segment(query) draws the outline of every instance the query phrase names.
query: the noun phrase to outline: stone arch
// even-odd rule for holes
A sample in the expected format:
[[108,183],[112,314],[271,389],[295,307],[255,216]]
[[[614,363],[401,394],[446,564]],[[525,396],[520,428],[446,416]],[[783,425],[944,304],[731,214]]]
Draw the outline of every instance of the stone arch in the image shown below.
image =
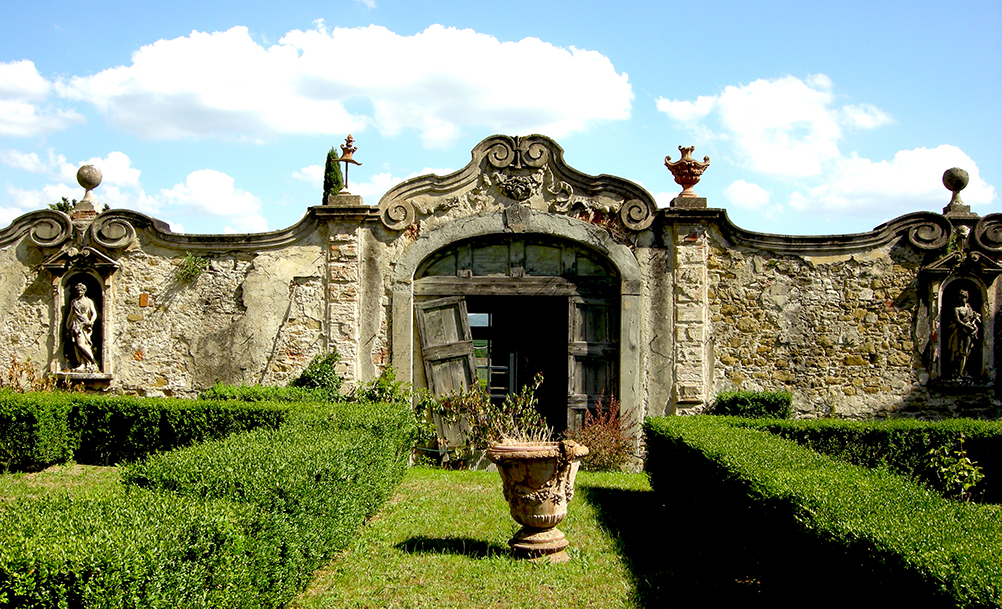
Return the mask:
[[[547,237],[568,242],[584,248],[613,267],[618,277],[618,392],[623,416],[642,418],[640,351],[641,312],[640,307],[641,269],[632,251],[626,246],[615,241],[606,230],[584,221],[565,216],[532,210],[529,214],[525,236]],[[489,212],[454,220],[422,233],[398,258],[392,275],[392,359],[403,380],[414,382],[416,344],[414,278],[420,266],[434,254],[463,241],[483,237],[506,234],[506,225],[502,213]]]

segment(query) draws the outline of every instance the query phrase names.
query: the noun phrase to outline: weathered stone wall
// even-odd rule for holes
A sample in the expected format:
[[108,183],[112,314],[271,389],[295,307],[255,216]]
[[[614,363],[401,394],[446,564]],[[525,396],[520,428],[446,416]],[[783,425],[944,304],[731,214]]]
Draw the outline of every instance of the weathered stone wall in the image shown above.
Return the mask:
[[910,393],[921,390],[920,379],[929,380],[915,349],[915,326],[918,309],[917,273],[921,260],[909,247],[887,246],[861,254],[784,256],[730,247],[719,236],[714,239],[706,266],[710,280],[709,310],[714,330],[714,390],[792,390],[798,414],[861,417],[894,412],[905,405]]
[[[309,209],[301,223],[282,231],[255,235],[176,235],[156,220],[123,209],[71,218],[54,211],[31,212],[0,231],[0,310],[4,311],[0,363],[30,359],[39,369],[86,382],[94,389],[150,395],[192,396],[216,383],[286,385],[316,356],[337,348],[347,389],[377,376],[388,364],[397,367],[399,379],[426,386],[414,316],[415,274],[425,260],[466,240],[496,241],[518,233],[584,250],[610,270],[608,302],[618,299],[620,327],[616,335],[618,396],[628,417],[705,412],[718,392],[741,389],[792,391],[797,416],[991,415],[999,404],[994,388],[1001,264],[1002,218],[961,212],[909,214],[865,234],[834,237],[787,237],[750,233],[732,225],[723,211],[688,202],[657,210],[649,193],[625,179],[580,174],[563,164],[559,145],[539,136],[516,138],[496,136],[479,144],[468,167],[448,176],[423,176],[396,186],[375,206],[364,205],[360,197],[343,194]],[[67,278],[84,271],[102,284],[103,362],[97,374],[69,372],[62,354]],[[945,373],[942,362],[951,305],[961,286],[974,290],[981,317],[976,359],[979,367],[967,379]],[[208,268],[192,283],[178,282],[176,271],[188,254],[208,260]],[[525,269],[506,266],[501,280],[513,296]]]

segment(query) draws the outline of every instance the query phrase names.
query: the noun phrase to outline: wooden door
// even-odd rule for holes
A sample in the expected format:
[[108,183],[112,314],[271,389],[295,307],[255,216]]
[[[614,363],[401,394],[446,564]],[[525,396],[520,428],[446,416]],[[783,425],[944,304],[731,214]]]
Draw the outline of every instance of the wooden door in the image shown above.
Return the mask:
[[617,387],[618,338],[619,333],[617,309],[614,300],[605,298],[570,297],[569,302],[568,372],[568,429],[576,430],[583,420],[585,409],[595,406],[601,398],[607,406]]
[[415,303],[420,341],[425,372],[429,390],[437,397],[466,390],[476,381],[476,367],[472,337],[465,299],[461,297],[448,297]]

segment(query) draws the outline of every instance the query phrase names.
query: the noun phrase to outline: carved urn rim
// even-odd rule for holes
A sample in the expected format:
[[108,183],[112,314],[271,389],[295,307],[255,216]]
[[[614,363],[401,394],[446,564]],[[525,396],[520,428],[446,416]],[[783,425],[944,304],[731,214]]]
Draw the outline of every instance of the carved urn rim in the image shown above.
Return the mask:
[[577,443],[571,440],[561,441],[508,442],[491,445],[487,451],[487,456],[493,462],[497,463],[503,460],[526,459],[542,459],[563,457],[569,460],[575,460],[587,455],[589,451],[588,447]]

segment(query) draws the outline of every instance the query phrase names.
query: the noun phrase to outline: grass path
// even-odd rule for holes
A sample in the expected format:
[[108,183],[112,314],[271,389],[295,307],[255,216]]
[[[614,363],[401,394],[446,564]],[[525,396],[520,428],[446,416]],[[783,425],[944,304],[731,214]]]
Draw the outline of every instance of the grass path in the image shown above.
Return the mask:
[[532,608],[553,606],[610,608],[636,606],[632,574],[614,539],[600,524],[595,504],[588,499],[593,489],[630,492],[648,492],[647,478],[638,474],[578,474],[576,497],[570,504],[568,516],[559,527],[570,541],[571,562],[558,565],[534,564],[509,558],[506,542],[517,529],[502,496],[498,473],[460,471],[456,472],[418,468],[409,471],[392,501],[362,531],[355,544],[316,576],[309,589],[290,606],[302,609],[335,608],[443,608],[461,607]]

